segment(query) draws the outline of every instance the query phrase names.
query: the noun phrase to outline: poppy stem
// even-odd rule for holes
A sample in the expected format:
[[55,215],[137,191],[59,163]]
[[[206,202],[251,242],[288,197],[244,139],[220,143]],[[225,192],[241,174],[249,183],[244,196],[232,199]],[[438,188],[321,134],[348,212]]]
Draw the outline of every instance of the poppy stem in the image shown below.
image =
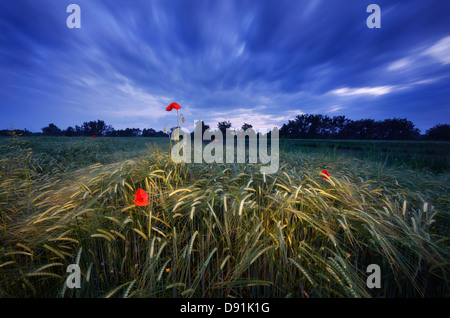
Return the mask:
[[179,140],[179,131],[180,127],[179,122],[179,112],[177,108],[177,119],[178,133],[177,140]]

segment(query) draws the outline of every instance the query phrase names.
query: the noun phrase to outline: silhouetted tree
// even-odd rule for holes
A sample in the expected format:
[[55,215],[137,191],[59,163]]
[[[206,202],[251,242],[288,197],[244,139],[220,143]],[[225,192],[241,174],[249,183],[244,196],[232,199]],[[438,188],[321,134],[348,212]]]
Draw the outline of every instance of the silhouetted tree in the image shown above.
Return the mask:
[[244,123],[241,128],[241,129],[245,131],[246,130],[250,128],[252,128],[254,127],[250,124],[244,122]]
[[338,135],[340,138],[347,139],[378,139],[380,134],[379,127],[379,122],[375,122],[373,119],[368,119],[356,120],[358,121],[351,120],[347,120]]
[[148,128],[150,129],[143,129],[142,134],[143,137],[167,137],[167,134],[162,131],[158,131],[158,132],[152,128]]
[[83,134],[83,132],[80,126],[76,125],[75,126],[75,136],[82,136]]
[[307,114],[297,115],[294,120],[289,120],[287,124],[284,124],[280,130],[280,136],[284,137],[293,138],[323,138],[329,134],[328,132],[330,128],[332,121],[328,116]]
[[418,138],[420,135],[419,129],[415,128],[413,123],[405,118],[403,119],[393,118],[395,119],[386,119],[378,124],[378,129],[377,133],[379,139],[392,140],[410,140]]
[[135,137],[140,135],[141,134],[141,130],[138,128],[127,128],[123,130],[116,130],[108,131],[107,134],[108,137]]
[[288,122],[287,124],[283,124],[281,128],[280,129],[280,137],[285,138],[300,138],[300,134],[298,130],[297,123],[296,124],[295,120],[288,120]]
[[143,129],[142,134],[143,137],[154,137],[156,135],[156,131],[152,128],[148,128],[150,129]]
[[222,122],[218,122],[217,126],[222,133],[222,134],[224,137],[226,133],[226,129],[232,128],[231,127],[232,125],[230,121],[224,121]]
[[425,138],[425,139],[430,140],[437,140],[441,141],[442,140],[446,140],[446,141],[450,140],[450,125],[448,124],[439,124],[435,126],[426,131]]
[[330,129],[331,134],[333,138],[338,138],[341,136],[342,132],[342,131],[350,120],[346,118],[344,117],[346,116],[334,116],[332,119],[332,121]]
[[44,135],[51,136],[57,136],[61,135],[61,129],[58,128],[55,124],[51,123],[46,127],[42,128],[42,131]]
[[76,132],[74,128],[70,126],[64,131],[64,135],[70,137],[72,137],[76,135]]
[[113,125],[108,125],[105,127],[104,134],[105,136],[109,133],[115,130],[114,129],[112,126]]
[[108,131],[112,129],[112,127],[111,126],[107,126],[103,120],[96,120],[98,121],[94,121],[84,122],[82,125],[82,129],[81,127],[84,136],[88,136],[97,135],[95,136],[105,135]]

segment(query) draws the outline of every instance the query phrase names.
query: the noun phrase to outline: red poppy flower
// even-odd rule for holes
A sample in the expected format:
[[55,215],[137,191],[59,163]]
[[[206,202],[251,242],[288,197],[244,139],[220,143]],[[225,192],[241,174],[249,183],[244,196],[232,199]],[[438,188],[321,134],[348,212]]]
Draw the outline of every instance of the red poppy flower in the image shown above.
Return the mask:
[[166,111],[171,111],[173,109],[177,109],[175,110],[181,109],[181,106],[179,104],[175,103],[171,103],[166,109]]
[[143,189],[139,188],[135,194],[136,200],[135,198],[134,203],[138,206],[147,206],[149,197],[148,195]]
[[92,138],[95,138],[97,136],[93,135]]
[[[327,176],[332,176],[326,171],[328,170],[324,170],[323,169],[322,174],[325,174]],[[324,176],[321,177],[324,179],[326,179],[326,177]]]

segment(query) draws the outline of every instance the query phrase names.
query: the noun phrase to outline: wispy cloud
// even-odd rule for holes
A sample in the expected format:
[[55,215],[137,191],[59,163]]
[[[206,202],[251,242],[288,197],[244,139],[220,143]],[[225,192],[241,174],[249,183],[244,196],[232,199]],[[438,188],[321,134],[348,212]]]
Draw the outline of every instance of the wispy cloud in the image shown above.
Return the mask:
[[407,57],[408,58],[403,58],[395,61],[388,66],[388,70],[392,71],[396,71],[402,69],[404,69],[411,65],[412,61],[412,59]]
[[370,87],[352,88],[346,87],[333,90],[328,93],[333,94],[339,96],[349,96],[360,95],[379,96],[383,95],[388,94],[394,90],[396,86],[380,86],[376,87]]
[[446,36],[440,40],[432,46],[423,52],[425,53],[423,54],[430,55],[439,61],[443,64],[450,64],[450,36]]
[[344,109],[344,107],[340,106],[335,105],[337,106],[332,106],[328,109],[328,113],[329,111],[330,113],[338,111]]

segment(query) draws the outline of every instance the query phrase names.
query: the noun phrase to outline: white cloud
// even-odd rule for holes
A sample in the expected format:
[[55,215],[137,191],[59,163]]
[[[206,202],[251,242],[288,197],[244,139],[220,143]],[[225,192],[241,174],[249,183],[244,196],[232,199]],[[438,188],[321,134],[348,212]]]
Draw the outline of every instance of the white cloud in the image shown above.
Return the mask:
[[378,86],[376,87],[372,87],[352,88],[346,87],[330,91],[329,93],[340,96],[368,95],[377,96],[388,94],[395,88],[395,86]]
[[430,79],[426,79],[418,81],[412,82],[411,85],[420,85],[432,83],[437,81],[441,79],[442,78],[428,78]]
[[411,64],[412,60],[409,58],[402,58],[392,63],[388,66],[388,70],[390,71],[394,71],[402,69],[406,67]]
[[430,55],[437,59],[438,60],[443,64],[449,64],[450,62],[450,36],[448,36],[443,38],[435,44],[426,50],[424,52],[425,55]]
[[335,112],[344,108],[345,107],[343,107],[336,105],[335,106],[331,106],[329,110],[327,111],[330,112]]

